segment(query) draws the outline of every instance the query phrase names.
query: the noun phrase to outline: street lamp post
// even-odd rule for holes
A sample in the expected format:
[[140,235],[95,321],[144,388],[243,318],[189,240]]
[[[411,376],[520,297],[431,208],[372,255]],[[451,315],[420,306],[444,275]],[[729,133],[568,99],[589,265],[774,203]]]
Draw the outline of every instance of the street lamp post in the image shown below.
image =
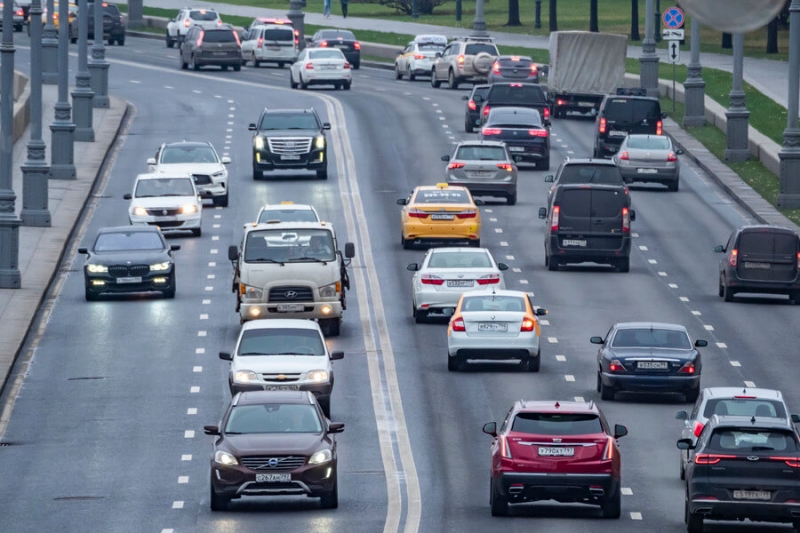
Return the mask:
[[461,21],[462,19],[462,0],[456,0],[456,21]]
[[535,28],[540,30],[541,26],[541,0],[536,0],[535,5]]
[[484,0],[476,0],[476,10],[475,17],[473,23],[473,31],[476,36],[483,36],[487,34],[486,29],[486,25],[484,17]]
[[143,0],[128,0],[128,19],[127,24],[128,28],[135,29],[141,28],[145,26],[143,16]]
[[654,35],[654,39],[656,43],[661,42],[661,36],[658,30],[661,23],[661,15],[660,0],[656,0],[656,3],[654,13],[654,23],[656,30]]
[[686,127],[695,127],[706,125],[704,98],[704,93],[705,83],[702,78],[702,67],[700,63],[700,22],[692,18],[691,25],[691,58],[688,67],[688,73],[686,81],[684,82],[685,94],[685,113],[683,124]]
[[418,18],[418,0],[412,0],[412,18]]
[[59,18],[60,22],[58,32],[59,41],[58,54],[58,100],[55,106],[55,117],[50,126],[51,132],[51,179],[76,179],[76,169],[74,163],[74,131],[76,126],[71,119],[71,106],[69,102],[68,83],[68,57],[69,47],[68,2],[59,2]]
[[21,167],[23,178],[23,207],[21,213],[22,224],[26,226],[51,227],[51,217],[48,207],[49,196],[48,181],[50,169],[45,160],[46,146],[42,138],[42,25],[41,21],[43,10],[40,0],[32,0],[29,12],[29,22],[31,29],[31,65],[30,88],[30,140],[27,145],[27,158]]
[[645,38],[642,42],[642,53],[639,58],[640,64],[640,86],[646,89],[648,96],[657,97],[659,93],[658,86],[658,65],[659,59],[655,52],[656,44],[654,38],[655,33],[654,6],[654,0],[646,0],[645,34]]
[[14,3],[7,0],[3,4],[2,19],[3,17],[2,40],[0,47],[0,86],[1,90],[0,95],[0,288],[21,288],[21,275],[18,267],[19,253],[19,228],[21,221],[15,214],[15,196],[12,179],[14,134],[13,126],[14,86],[14,59],[15,49],[13,41],[13,27]]
[[[88,13],[87,0],[79,0],[79,18],[78,55],[78,71],[75,77],[76,88],[72,93],[74,105],[74,115],[76,127],[74,134],[75,141],[84,142],[94,142],[95,138],[93,126],[93,101],[94,93],[90,87],[91,76],[89,72],[87,59],[88,51]],[[103,2],[95,2],[96,6]],[[102,31],[99,37],[102,41]]]
[[800,0],[792,0],[789,10],[790,14],[789,76],[788,88],[787,127],[783,134],[783,145],[779,153],[780,165],[780,187],[776,202],[779,207],[786,208],[800,208],[800,126],[798,126],[800,97]]
[[727,125],[726,131],[727,147],[724,153],[724,159],[728,161],[744,161],[750,158],[748,135],[749,112],[746,108],[745,101],[745,94],[743,90],[743,68],[744,34],[736,33],[733,37],[734,54],[733,61],[733,84],[729,97],[730,101],[728,110],[726,111]]
[[[47,0],[47,11],[42,44],[43,49],[42,56],[43,83],[53,85],[57,84],[58,78],[58,50],[57,31],[53,21],[54,17],[54,0]],[[32,22],[29,18],[29,27],[31,30],[31,37],[33,34]]]
[[291,21],[294,28],[298,31],[299,47],[302,51],[306,46],[305,37],[304,18],[305,14],[302,10],[303,4],[303,0],[290,0],[289,5],[290,5],[290,9],[287,15]]
[[93,104],[94,108],[110,108],[110,103],[108,92],[108,73],[110,65],[105,59],[105,47],[103,39],[103,17],[102,2],[95,1],[94,5],[94,23],[93,34],[94,36],[91,57],[88,66],[91,78],[90,84],[92,92],[94,93]]

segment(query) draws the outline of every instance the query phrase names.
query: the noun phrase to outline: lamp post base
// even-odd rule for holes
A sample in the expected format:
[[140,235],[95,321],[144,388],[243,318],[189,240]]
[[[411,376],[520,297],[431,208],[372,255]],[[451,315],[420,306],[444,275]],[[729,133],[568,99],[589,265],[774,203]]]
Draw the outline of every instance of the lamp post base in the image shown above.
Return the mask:
[[[73,123],[69,122],[69,106],[67,105],[66,113],[68,118],[54,121],[50,126],[51,132],[51,169],[50,178],[60,180],[73,180],[77,178],[76,168],[74,164],[74,132],[77,126]],[[56,115],[64,111],[59,109],[57,103],[56,108]]]
[[19,245],[19,228],[21,221],[17,218],[13,216],[0,216],[0,250],[4,250],[4,254],[0,255],[0,289],[17,289],[21,287],[21,275],[18,267]]
[[110,106],[110,100],[108,94],[108,72],[110,64],[104,61],[102,62],[89,62],[88,69],[91,75],[90,87],[94,94],[93,103],[94,108],[108,109]]
[[646,89],[648,97],[659,97],[658,78],[658,66],[659,60],[658,56],[654,53],[651,55],[646,53],[639,57],[640,67],[640,87]]
[[52,37],[45,35],[42,40],[42,80],[43,84],[54,85],[58,84],[58,42],[55,36],[55,31]]
[[727,124],[726,132],[727,142],[727,147],[724,153],[724,157],[725,161],[738,162],[750,160],[751,155],[749,149],[748,127],[750,112],[743,108],[731,108],[726,112]]
[[705,82],[700,79],[692,80],[688,79],[684,82],[685,94],[685,114],[683,122],[683,127],[701,127],[706,125],[707,121],[705,115],[704,96]]
[[46,227],[51,227],[51,217],[48,207],[49,196],[48,181],[50,173],[50,168],[45,161],[45,153],[46,147],[44,141],[30,141],[28,148],[28,159],[21,166],[23,186],[23,205],[20,216],[23,226]]
[[73,113],[75,125],[74,136],[74,140],[78,142],[94,142],[95,138],[95,133],[93,127],[93,107],[92,103],[94,94],[88,87],[88,76],[85,82],[87,87],[78,87],[71,95],[73,99]]
[[795,128],[784,130],[784,140],[782,148],[779,153],[780,165],[780,170],[779,174],[780,182],[780,187],[776,203],[778,207],[792,209],[800,208],[800,129]]

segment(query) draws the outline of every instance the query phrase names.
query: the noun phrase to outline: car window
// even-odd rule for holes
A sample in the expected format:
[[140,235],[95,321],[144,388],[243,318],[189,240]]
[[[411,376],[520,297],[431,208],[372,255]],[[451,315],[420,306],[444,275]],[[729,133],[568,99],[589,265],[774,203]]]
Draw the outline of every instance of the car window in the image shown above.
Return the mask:
[[166,146],[163,150],[160,163],[165,164],[207,163],[217,163],[219,161],[213,149],[207,145],[183,145],[179,146]]
[[318,219],[313,211],[309,209],[302,209],[282,208],[280,209],[271,209],[262,211],[257,222],[260,223],[270,220],[277,220],[281,222],[317,222]]
[[192,180],[188,178],[162,178],[157,179],[144,179],[137,182],[136,188],[134,196],[138,198],[171,196],[193,196],[195,193],[193,186]]
[[194,10],[189,12],[189,18],[198,21],[215,21],[218,17],[217,13],[213,11],[199,10]]
[[559,185],[566,184],[579,184],[586,183],[611,184],[615,185],[624,183],[619,168],[613,165],[580,165],[576,164],[574,165],[565,165],[562,170],[557,181]]
[[545,98],[542,89],[538,85],[532,84],[513,83],[515,84],[497,85],[492,86],[489,96],[490,100],[497,102],[510,102],[508,103],[518,102],[524,104],[534,102],[544,102]]
[[309,59],[338,59],[343,60],[345,59],[343,54],[340,50],[336,49],[313,49],[308,52]]
[[471,251],[469,252],[440,252],[431,254],[427,267],[429,268],[461,269],[466,268],[490,268],[493,266],[491,260],[485,251]]
[[797,238],[795,235],[782,232],[754,230],[756,231],[743,231],[740,237],[738,249],[741,254],[758,254],[769,255],[778,254],[783,255],[787,254],[792,255],[796,254],[797,242]]
[[136,251],[145,250],[164,250],[164,244],[159,234],[152,232],[112,232],[99,234],[92,249],[96,252]]
[[314,356],[321,356],[326,354],[324,343],[318,331],[314,329],[294,328],[249,329],[243,332],[238,348],[237,356],[301,355]]
[[228,434],[296,433],[322,433],[322,425],[314,406],[303,404],[267,404],[265,405],[238,405],[232,408],[224,431]]
[[652,126],[660,117],[660,106],[658,102],[649,100],[621,98],[613,98],[608,100],[604,111],[604,115],[615,120],[622,121],[628,121],[636,123],[646,120],[651,121]]
[[671,146],[669,138],[662,136],[654,136],[642,137],[637,136],[627,138],[627,147],[633,149],[665,150],[669,150]]
[[294,33],[292,29],[288,28],[277,28],[269,29],[269,28],[264,30],[263,35],[263,40],[274,41],[294,41]]
[[654,348],[690,349],[692,345],[688,336],[685,332],[679,330],[650,328],[630,328],[626,329],[619,329],[615,334],[611,346],[615,348],[643,347]]
[[525,303],[523,298],[515,296],[504,296],[483,295],[479,296],[465,296],[463,301],[461,310],[464,312],[487,311],[525,312],[526,308]]
[[472,160],[477,161],[481,160],[494,161],[503,161],[507,160],[507,156],[505,148],[498,146],[462,146],[458,148],[454,159],[461,160]]
[[470,203],[469,197],[465,191],[452,189],[438,189],[436,190],[420,190],[416,195],[414,199],[414,203],[442,203],[457,204]]
[[499,55],[495,46],[491,44],[481,43],[472,43],[466,45],[465,50],[465,55],[476,55],[482,52],[484,52],[494,56]]
[[331,261],[335,260],[335,249],[331,231],[314,229],[271,229],[269,230],[253,231],[248,234],[244,252],[245,262],[290,262]]
[[324,30],[318,33],[321,39],[338,39],[340,38],[344,40],[357,40],[352,32],[343,30]]
[[527,127],[542,128],[543,126],[538,111],[526,110],[523,112],[510,113],[507,109],[499,108],[490,111],[487,121],[487,125],[502,127]]
[[598,415],[591,413],[569,413],[565,414],[549,413],[518,413],[514,419],[511,430],[512,432],[542,435],[580,435],[603,433],[602,425]]
[[229,43],[238,42],[238,41],[232,30],[205,30],[203,36],[203,43]]
[[708,444],[708,448],[715,450],[733,452],[740,451],[751,452],[764,451],[794,452],[798,451],[797,441],[796,437],[792,432],[783,430],[776,430],[740,428],[731,429],[725,428],[719,428],[713,432]]
[[621,216],[622,209],[625,205],[624,192],[621,190],[603,190],[595,189],[592,192],[591,207],[591,217],[609,218]]
[[475,88],[473,92],[472,96],[478,95],[482,97],[483,98],[485,98],[489,91],[491,87],[492,86],[480,86],[482,87]]
[[753,416],[764,417],[781,418],[785,419],[787,416],[784,408],[781,402],[763,399],[753,398],[722,398],[718,399],[709,399],[703,411],[703,416],[708,419],[715,414],[723,416],[729,415],[753,417]]
[[306,129],[316,130],[320,128],[315,116],[310,113],[265,113],[262,118],[259,127],[260,130]]

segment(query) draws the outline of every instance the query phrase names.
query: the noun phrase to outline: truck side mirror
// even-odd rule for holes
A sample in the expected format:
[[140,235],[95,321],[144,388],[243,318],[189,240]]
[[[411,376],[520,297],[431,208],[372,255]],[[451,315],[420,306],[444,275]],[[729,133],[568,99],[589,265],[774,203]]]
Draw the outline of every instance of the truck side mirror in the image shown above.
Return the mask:
[[237,261],[239,256],[239,251],[237,246],[233,245],[231,245],[228,249],[228,257],[230,261]]
[[348,243],[345,243],[345,256],[347,259],[351,259],[355,256],[355,252],[354,243],[350,242],[346,242]]
[[248,130],[251,131],[256,131],[256,124],[254,123],[250,123],[248,126]]
[[542,207],[542,208],[539,209],[538,216],[541,219],[545,219],[547,216],[547,208]]
[[126,193],[125,195],[124,193],[123,199],[127,200],[131,200],[132,199],[132,195],[130,193]]

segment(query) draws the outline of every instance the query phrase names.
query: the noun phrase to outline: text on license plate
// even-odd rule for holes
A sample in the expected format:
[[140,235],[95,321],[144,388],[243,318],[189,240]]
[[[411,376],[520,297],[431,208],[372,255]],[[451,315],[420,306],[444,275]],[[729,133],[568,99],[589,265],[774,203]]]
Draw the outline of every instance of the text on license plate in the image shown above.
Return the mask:
[[658,170],[653,168],[639,168],[638,167],[637,172],[641,174],[655,174],[659,171]]
[[228,53],[224,51],[217,51],[212,53],[214,54],[212,55],[217,56],[226,56]]
[[767,500],[767,501],[771,499],[771,495],[770,491],[743,490],[733,490],[733,499],[754,500]]
[[302,312],[304,309],[304,305],[300,304],[277,304],[277,311],[282,312]]
[[494,173],[490,171],[471,171],[468,173],[470,177],[477,178],[484,178],[491,177]]
[[509,146],[509,151],[514,152],[524,152],[526,148],[522,147],[511,146],[510,148]]
[[587,241],[585,240],[563,239],[562,241],[562,245],[565,246],[571,246],[586,247],[587,245]]
[[666,362],[638,361],[637,364],[637,369],[658,369],[662,370],[668,368],[668,363]]
[[271,473],[269,474],[256,474],[256,482],[291,482],[291,474],[289,473],[277,474]]
[[322,65],[321,69],[322,68],[324,70],[334,70],[338,68],[336,65]]
[[771,268],[771,267],[770,263],[747,262],[745,262],[743,267],[750,269],[763,269],[767,270]]
[[486,323],[479,323],[478,328],[479,332],[480,331],[508,332],[508,324]]
[[579,102],[578,105],[580,107],[593,107],[596,105],[592,102]]
[[574,447],[539,447],[539,456],[574,456]]
[[281,158],[281,160],[300,160],[300,156],[298,155],[282,155]]
[[446,214],[433,214],[431,217],[432,220],[454,220],[454,215]]
[[614,137],[625,137],[629,134],[627,132],[623,131],[610,131],[609,134],[609,136]]
[[447,286],[450,287],[472,287],[474,284],[473,280],[448,280],[447,282]]
[[290,390],[294,391],[299,389],[299,385],[266,385],[264,390],[271,391],[277,391]]
[[117,283],[122,284],[126,284],[141,283],[142,281],[142,277],[121,277],[116,279]]

